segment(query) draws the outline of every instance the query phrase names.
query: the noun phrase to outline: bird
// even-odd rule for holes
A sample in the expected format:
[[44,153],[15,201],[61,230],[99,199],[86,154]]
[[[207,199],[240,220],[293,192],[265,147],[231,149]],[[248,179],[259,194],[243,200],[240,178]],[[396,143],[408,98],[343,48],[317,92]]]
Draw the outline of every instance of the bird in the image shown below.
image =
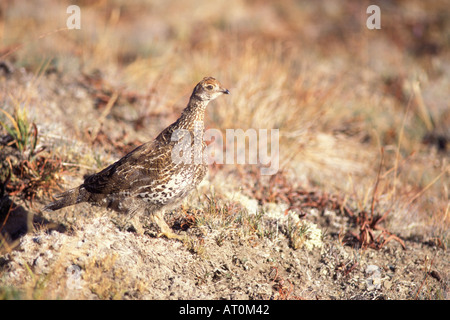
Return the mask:
[[108,208],[120,213],[132,216],[138,213],[148,214],[160,230],[158,237],[163,236],[169,239],[183,239],[178,234],[174,233],[164,219],[165,212],[179,206],[183,200],[204,178],[208,169],[207,165],[201,155],[206,146],[203,140],[205,111],[209,102],[224,94],[230,94],[229,90],[223,87],[219,81],[212,77],[205,77],[195,86],[188,103],[178,119],[166,128],[154,139],[139,146],[114,163],[102,170],[85,178],[84,182],[80,185],[56,196],[57,200],[46,205],[42,210],[48,212],[55,211],[65,207],[85,202],[95,206]]

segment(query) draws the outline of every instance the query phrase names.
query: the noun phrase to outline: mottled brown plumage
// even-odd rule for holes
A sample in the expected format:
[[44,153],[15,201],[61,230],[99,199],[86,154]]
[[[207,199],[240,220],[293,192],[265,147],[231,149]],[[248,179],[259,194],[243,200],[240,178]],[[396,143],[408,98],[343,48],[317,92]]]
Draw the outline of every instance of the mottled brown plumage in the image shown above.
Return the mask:
[[[164,221],[163,217],[164,211],[179,205],[183,198],[202,181],[208,168],[201,160],[201,153],[205,146],[203,139],[203,124],[205,109],[208,103],[220,95],[230,93],[217,80],[211,77],[207,77],[198,83],[194,89],[187,106],[178,120],[162,131],[154,140],[141,145],[113,164],[101,171],[86,178],[83,184],[57,196],[58,200],[45,206],[44,210],[51,211],[79,203],[86,202],[98,206],[106,207],[122,213],[132,215],[139,211],[143,211],[152,217],[161,230],[161,234],[171,238],[178,238]],[[193,152],[181,162],[174,155],[174,148],[180,147],[180,141],[188,141],[187,147]],[[200,141],[200,148],[194,146],[195,141]]]

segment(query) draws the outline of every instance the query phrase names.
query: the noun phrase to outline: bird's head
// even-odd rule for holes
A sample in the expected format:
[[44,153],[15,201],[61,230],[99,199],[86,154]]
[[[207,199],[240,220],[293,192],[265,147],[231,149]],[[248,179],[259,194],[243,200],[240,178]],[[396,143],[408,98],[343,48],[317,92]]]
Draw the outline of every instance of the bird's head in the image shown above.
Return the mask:
[[219,81],[212,77],[206,77],[198,83],[194,89],[191,97],[203,101],[209,101],[213,100],[219,96],[223,94],[231,94],[228,90],[221,85]]

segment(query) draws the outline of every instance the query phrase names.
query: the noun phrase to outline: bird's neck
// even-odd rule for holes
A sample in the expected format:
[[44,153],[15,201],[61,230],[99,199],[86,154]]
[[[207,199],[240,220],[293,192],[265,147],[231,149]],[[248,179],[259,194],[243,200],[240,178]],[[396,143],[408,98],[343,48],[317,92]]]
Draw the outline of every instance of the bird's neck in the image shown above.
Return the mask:
[[171,125],[165,129],[157,136],[156,140],[160,143],[170,143],[172,140],[172,134],[178,130],[186,130],[190,132],[195,135],[201,135],[201,139],[203,136],[204,124],[203,124],[205,112],[206,107],[209,101],[203,101],[192,96],[187,106],[183,111],[179,119]]
[[200,122],[203,123],[205,114],[206,107],[209,101],[203,101],[198,99],[194,97],[191,97],[189,102],[187,106],[183,111],[178,121],[178,129],[186,129],[190,131],[193,131],[196,125],[198,126]]

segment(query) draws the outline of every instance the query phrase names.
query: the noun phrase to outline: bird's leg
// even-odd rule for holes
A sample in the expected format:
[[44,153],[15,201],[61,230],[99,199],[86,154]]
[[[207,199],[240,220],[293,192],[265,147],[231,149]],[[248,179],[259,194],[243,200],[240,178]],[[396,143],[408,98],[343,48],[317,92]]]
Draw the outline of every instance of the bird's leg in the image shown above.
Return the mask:
[[139,208],[135,208],[126,213],[128,214],[123,218],[119,216],[116,223],[119,227],[120,229],[135,232],[139,235],[143,235],[144,233],[144,229],[141,223],[140,218],[143,214],[143,213]]
[[126,224],[128,228],[129,227],[133,228],[138,235],[143,235],[144,233],[144,229],[140,221],[140,216],[138,215],[133,215],[127,220]]
[[152,215],[153,220],[157,225],[160,229],[160,234],[159,232],[158,237],[164,236],[169,239],[176,239],[182,241],[185,239],[183,237],[179,235],[174,233],[167,223],[165,221],[163,215],[164,217],[164,213],[163,211],[159,211]]

